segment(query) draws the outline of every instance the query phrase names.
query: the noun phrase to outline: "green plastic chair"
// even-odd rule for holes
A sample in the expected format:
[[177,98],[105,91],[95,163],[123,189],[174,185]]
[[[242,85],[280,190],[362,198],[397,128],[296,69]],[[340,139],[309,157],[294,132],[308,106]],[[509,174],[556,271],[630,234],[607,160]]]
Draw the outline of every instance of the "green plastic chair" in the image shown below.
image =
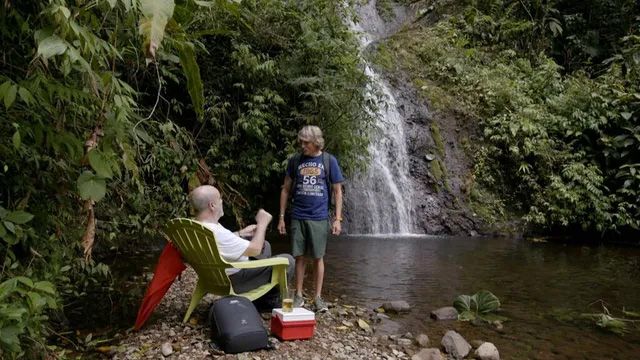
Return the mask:
[[[238,262],[227,262],[220,256],[213,232],[195,220],[183,218],[178,218],[169,221],[164,231],[167,236],[178,248],[185,262],[192,266],[198,275],[198,281],[192,296],[190,304],[182,322],[186,322],[202,298],[208,293],[222,296],[227,295],[237,295],[245,297],[252,301],[264,295],[275,286],[279,286],[281,298],[285,299],[287,292],[287,275],[288,259],[277,257],[267,259]],[[271,282],[244,293],[236,293],[225,271],[229,268],[243,269],[264,267],[273,266]]]

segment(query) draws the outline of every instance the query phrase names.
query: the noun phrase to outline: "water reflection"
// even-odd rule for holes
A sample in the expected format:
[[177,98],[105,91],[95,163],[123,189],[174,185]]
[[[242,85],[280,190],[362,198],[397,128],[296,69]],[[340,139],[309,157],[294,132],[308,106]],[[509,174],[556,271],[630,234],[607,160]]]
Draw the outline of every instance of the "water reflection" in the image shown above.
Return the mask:
[[[587,359],[602,358],[640,358],[640,337],[637,329],[623,337],[602,332],[594,328],[562,323],[553,318],[554,311],[580,313],[601,311],[597,306],[590,306],[594,301],[604,300],[610,309],[620,314],[621,309],[640,311],[639,248],[593,247],[547,243],[534,243],[523,240],[503,238],[468,238],[423,236],[419,237],[381,237],[345,236],[330,239],[326,257],[326,292],[332,295],[342,295],[373,308],[388,300],[407,300],[414,308],[410,315],[400,318],[405,325],[415,331],[426,331],[437,340],[447,328],[459,328],[468,339],[478,338],[494,342],[502,352],[504,358],[583,358]],[[444,324],[427,320],[429,312],[438,307],[450,305],[457,295],[474,293],[483,289],[490,290],[502,300],[504,313],[510,320],[505,326],[507,333],[500,334],[488,327],[475,327],[468,324]]]

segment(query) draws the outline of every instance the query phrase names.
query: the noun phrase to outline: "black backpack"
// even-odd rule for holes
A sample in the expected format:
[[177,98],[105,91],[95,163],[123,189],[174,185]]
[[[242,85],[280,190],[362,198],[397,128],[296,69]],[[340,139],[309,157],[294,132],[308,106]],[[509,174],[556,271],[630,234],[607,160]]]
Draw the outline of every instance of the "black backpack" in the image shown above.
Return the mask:
[[209,322],[212,340],[226,353],[237,353],[267,348],[269,347],[267,331],[263,325],[262,320],[255,306],[249,299],[239,296],[226,296],[213,302],[209,314]]

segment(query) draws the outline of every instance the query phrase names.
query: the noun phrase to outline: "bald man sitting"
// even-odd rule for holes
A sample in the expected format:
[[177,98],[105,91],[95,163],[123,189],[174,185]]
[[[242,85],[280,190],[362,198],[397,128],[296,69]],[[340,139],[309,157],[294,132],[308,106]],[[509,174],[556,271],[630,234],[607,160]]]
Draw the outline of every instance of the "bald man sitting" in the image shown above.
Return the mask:
[[[191,192],[189,197],[192,206],[197,212],[196,220],[200,222],[214,233],[218,249],[224,260],[230,262],[248,261],[250,257],[261,259],[271,257],[271,246],[265,239],[266,229],[273,216],[261,208],[255,216],[256,223],[236,232],[232,232],[217,222],[224,215],[222,199],[218,190],[212,186],[207,185],[197,187]],[[262,267],[251,269],[225,269],[236,293],[242,293],[256,288],[271,281],[272,267]],[[280,254],[276,257],[283,257],[289,260],[287,271],[288,283],[292,280],[295,267],[295,260],[290,254]]]

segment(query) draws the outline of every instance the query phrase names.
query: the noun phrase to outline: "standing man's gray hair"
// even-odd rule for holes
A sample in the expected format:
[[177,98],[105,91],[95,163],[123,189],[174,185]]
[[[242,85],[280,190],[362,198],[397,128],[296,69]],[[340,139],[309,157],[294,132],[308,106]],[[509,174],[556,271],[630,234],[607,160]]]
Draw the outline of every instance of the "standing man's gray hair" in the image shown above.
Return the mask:
[[324,140],[323,136],[322,131],[318,126],[307,125],[300,130],[298,134],[298,139],[304,141],[308,141],[315,144],[317,146],[322,150],[324,147]]

